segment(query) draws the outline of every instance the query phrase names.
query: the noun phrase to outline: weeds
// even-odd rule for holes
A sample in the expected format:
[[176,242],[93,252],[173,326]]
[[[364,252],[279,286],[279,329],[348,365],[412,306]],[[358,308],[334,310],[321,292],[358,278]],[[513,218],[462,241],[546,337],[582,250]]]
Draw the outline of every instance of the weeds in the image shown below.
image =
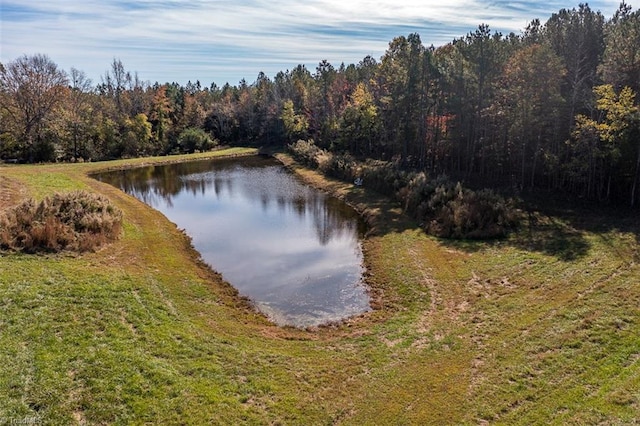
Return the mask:
[[44,199],[39,203],[31,199],[0,213],[0,249],[6,250],[23,251],[28,253],[43,252],[55,252],[66,250],[83,252],[92,250],[106,243],[117,239],[122,229],[122,212],[114,206],[106,197],[83,191],[76,191],[62,194],[58,193]]
[[475,191],[465,188],[443,176],[432,179],[423,172],[402,170],[398,161],[391,162],[372,160],[360,163],[348,154],[337,154],[326,151],[316,146],[312,140],[306,141],[301,140],[288,146],[296,160],[312,168],[316,168],[325,175],[348,181],[358,178],[368,187],[393,198],[402,204],[405,213],[422,223],[422,227],[430,234],[445,238],[464,239],[488,239],[506,236],[510,230],[516,227],[521,219],[513,200],[508,200],[491,190],[487,189]]

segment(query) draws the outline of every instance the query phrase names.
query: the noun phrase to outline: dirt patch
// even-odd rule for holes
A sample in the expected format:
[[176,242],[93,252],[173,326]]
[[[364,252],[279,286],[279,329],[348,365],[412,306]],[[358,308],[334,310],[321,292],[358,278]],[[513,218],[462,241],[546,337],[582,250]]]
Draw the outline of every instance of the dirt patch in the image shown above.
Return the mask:
[[0,210],[3,210],[9,207],[16,205],[26,197],[26,188],[17,181],[4,176],[0,176]]

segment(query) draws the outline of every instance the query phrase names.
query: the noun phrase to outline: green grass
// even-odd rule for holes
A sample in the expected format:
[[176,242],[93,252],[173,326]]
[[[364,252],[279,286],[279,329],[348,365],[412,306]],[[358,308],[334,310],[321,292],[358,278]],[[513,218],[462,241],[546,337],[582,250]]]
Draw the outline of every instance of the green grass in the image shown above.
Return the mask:
[[364,245],[369,281],[377,310],[339,325],[306,331],[273,326],[249,308],[230,286],[199,262],[186,237],[160,214],[114,188],[88,178],[87,173],[101,169],[167,161],[168,157],[107,163],[0,167],[0,175],[25,186],[29,196],[42,197],[56,191],[82,189],[104,194],[125,213],[124,237],[95,253],[48,255],[0,254],[0,417],[4,423],[33,417],[44,424],[471,424],[628,424],[637,419],[640,408],[640,281],[638,241],[640,230],[633,217],[565,212],[556,216],[541,211],[533,224],[505,240],[494,242],[449,242],[424,235],[391,204],[365,189],[327,180],[301,168],[301,176],[363,209],[376,226]]

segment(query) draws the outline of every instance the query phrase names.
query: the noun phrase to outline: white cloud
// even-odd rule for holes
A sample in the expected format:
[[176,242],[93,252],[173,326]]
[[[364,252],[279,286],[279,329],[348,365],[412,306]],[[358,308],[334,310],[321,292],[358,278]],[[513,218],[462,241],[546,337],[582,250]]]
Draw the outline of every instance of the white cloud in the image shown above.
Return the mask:
[[[306,63],[312,70],[322,58],[337,64],[357,62],[369,53],[376,58],[383,54],[388,42],[395,36],[417,31],[425,44],[444,44],[473,30],[481,23],[488,23],[494,30],[519,32],[533,18],[545,19],[560,8],[559,2],[547,1],[542,3],[465,0],[442,1],[344,0],[312,0],[304,2],[289,0],[214,1],[142,0],[128,2],[120,0],[54,0],[43,2],[20,0],[2,0],[0,61],[12,60],[23,54],[46,53],[63,68],[68,69],[72,66],[85,71],[97,82],[114,57],[120,58],[128,69],[139,71],[141,78],[153,81],[177,81],[182,83],[198,79],[206,85],[214,79],[219,85],[229,80],[233,85],[243,77],[251,82],[261,70],[271,75],[280,70],[290,69],[299,63]],[[592,3],[591,8],[601,10],[609,17],[618,6],[618,0]]]

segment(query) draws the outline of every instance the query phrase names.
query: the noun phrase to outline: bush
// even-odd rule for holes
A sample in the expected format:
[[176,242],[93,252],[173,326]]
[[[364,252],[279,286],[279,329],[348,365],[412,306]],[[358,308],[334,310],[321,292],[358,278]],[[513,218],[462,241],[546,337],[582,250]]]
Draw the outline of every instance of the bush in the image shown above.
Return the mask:
[[424,218],[426,222],[425,229],[428,233],[442,237],[463,239],[482,239],[503,237],[519,223],[518,213],[512,201],[507,201],[503,197],[488,189],[473,191],[464,188],[458,183],[454,186],[451,182],[438,186],[428,201]]
[[324,174],[340,179],[348,181],[353,181],[356,177],[356,162],[350,154],[340,154],[324,152],[319,156],[318,167]]
[[359,166],[358,176],[362,178],[366,186],[391,197],[397,197],[399,192],[406,186],[409,179],[407,173],[399,168],[397,162],[392,162],[377,160],[368,160]]
[[428,233],[439,237],[461,239],[480,239],[495,238],[504,236],[519,223],[519,217],[514,201],[505,199],[498,194],[490,190],[473,191],[462,187],[460,183],[453,183],[444,175],[431,180],[424,172],[415,172],[403,171],[395,163],[367,161],[361,168],[365,185],[390,196],[394,196],[402,205],[405,213],[417,219]]
[[398,200],[402,205],[406,213],[419,221],[428,233],[444,238],[471,239],[481,239],[502,237],[518,224],[519,218],[513,201],[509,201],[492,191],[487,189],[476,192],[462,187],[460,183],[455,184],[444,175],[432,180],[424,172],[408,171],[399,168],[399,161],[390,162],[375,160],[358,163],[350,154],[335,154],[317,147],[312,140],[306,141],[301,140],[288,146],[296,160],[320,171],[326,175],[349,181],[360,177],[365,186]]
[[43,251],[54,252],[69,250],[82,252],[92,250],[119,237],[122,227],[122,212],[114,206],[106,197],[82,191],[76,191],[70,193],[53,195],[38,203],[31,199],[0,213],[0,249],[20,251],[31,253]]
[[313,140],[299,140],[296,142],[288,145],[288,149],[296,160],[312,168],[320,170],[323,174],[329,176],[348,181],[351,181],[357,177],[359,177],[358,172],[358,164],[350,154],[346,153],[333,153],[316,146]]
[[319,157],[322,155],[331,155],[315,145],[314,141],[311,139],[309,140],[299,140],[296,142],[288,145],[288,149],[296,160],[312,168],[318,168],[319,164]]
[[390,162],[375,160],[358,163],[350,154],[337,154],[318,148],[312,140],[300,140],[288,147],[294,158],[309,167],[316,168],[326,175],[349,181],[360,178],[365,186],[398,200],[402,205],[406,213],[421,222],[426,232],[440,237],[462,239],[482,239],[502,237],[518,224],[519,218],[513,201],[508,201],[498,194],[490,190],[473,191],[462,187],[460,183],[453,183],[445,175],[432,180],[423,172],[407,171],[400,168],[398,160]]
[[203,130],[199,128],[188,128],[183,130],[178,137],[178,143],[180,152],[191,153],[198,151],[202,152],[210,150],[216,146],[218,142],[211,139],[211,137]]

